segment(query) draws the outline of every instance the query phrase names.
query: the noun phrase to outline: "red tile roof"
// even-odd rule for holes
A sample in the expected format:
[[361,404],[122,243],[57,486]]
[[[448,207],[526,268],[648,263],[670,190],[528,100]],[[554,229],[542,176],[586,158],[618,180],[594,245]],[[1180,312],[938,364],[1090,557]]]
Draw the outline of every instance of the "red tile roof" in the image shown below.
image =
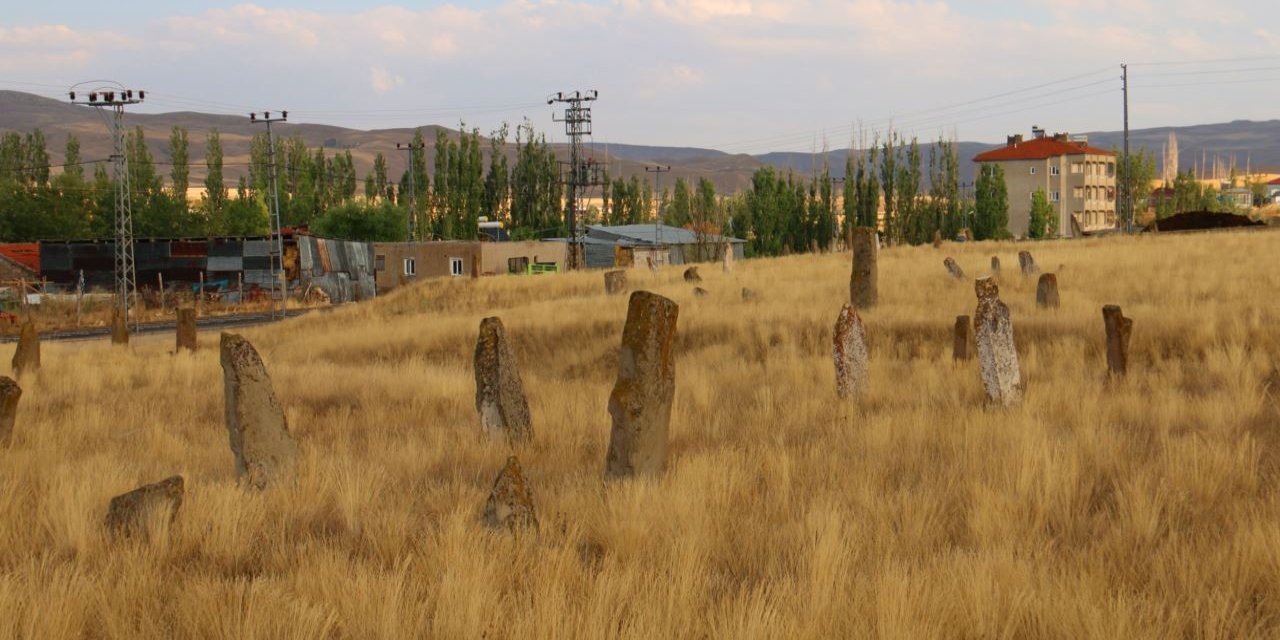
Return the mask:
[[1280,185],[1280,177],[1277,178],[1267,182],[1266,184],[1269,185]]
[[1053,157],[1087,154],[1095,155],[1114,156],[1113,152],[1090,146],[1085,143],[1072,141],[1062,142],[1047,136],[1021,142],[1014,145],[1001,147],[979,154],[973,158],[975,162],[980,162],[1047,159]]
[[20,264],[38,274],[40,268],[39,244],[35,243],[7,243],[5,244],[0,244],[0,255]]

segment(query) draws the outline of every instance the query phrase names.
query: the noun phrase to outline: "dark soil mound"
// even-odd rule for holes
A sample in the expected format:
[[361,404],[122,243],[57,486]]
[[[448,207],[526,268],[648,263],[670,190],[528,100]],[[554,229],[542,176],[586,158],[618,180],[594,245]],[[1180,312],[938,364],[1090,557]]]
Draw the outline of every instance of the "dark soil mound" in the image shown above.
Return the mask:
[[1145,231],[1189,231],[1241,227],[1264,226],[1263,222],[1252,220],[1246,216],[1227,213],[1219,213],[1203,211],[1181,213],[1155,222],[1146,227]]

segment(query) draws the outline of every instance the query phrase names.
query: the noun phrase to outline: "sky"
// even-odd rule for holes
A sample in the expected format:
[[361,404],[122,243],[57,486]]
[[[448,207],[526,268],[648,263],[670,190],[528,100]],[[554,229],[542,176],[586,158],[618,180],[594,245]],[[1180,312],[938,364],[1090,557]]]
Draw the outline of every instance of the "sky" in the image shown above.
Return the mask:
[[1051,131],[1119,130],[1122,125],[1121,63],[1129,66],[1131,127],[1148,128],[1276,117],[1280,94],[1280,28],[1269,0],[1218,0],[1209,10],[1201,0],[902,1],[644,0],[488,0],[471,3],[386,3],[326,0],[246,3],[142,0],[118,3],[67,1],[15,3],[0,15],[0,87],[64,99],[71,84],[106,79],[149,92],[141,112],[192,111],[235,114],[287,109],[291,120],[373,129],[464,122],[485,132],[526,119],[554,140],[565,139],[546,98],[557,92],[597,90],[593,105],[594,142],[710,147],[733,153],[835,149],[891,128],[910,136],[995,142],[1038,125]]

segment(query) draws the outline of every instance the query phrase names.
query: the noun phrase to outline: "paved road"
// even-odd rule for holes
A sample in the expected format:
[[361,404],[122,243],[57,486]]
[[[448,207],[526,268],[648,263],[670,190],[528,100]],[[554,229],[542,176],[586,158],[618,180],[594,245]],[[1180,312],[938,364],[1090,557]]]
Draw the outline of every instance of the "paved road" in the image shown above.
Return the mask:
[[[239,315],[214,316],[197,319],[197,330],[232,328],[266,324],[277,321],[267,314],[243,314]],[[111,334],[108,327],[86,327],[86,328],[49,332],[40,334],[41,341],[49,340],[62,341],[88,340],[107,337]],[[176,331],[176,321],[145,323],[131,331],[132,336]],[[288,310],[287,318],[297,317],[313,311],[326,312],[335,307],[328,307],[316,309]],[[17,341],[17,335],[0,336],[0,343],[11,343]]]

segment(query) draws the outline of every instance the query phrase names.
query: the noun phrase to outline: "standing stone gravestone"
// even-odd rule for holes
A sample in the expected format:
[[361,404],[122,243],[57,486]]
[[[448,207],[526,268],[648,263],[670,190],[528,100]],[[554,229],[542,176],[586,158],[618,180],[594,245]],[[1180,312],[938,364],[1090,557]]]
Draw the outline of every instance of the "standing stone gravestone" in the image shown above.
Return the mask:
[[11,365],[15,376],[20,376],[26,373],[33,373],[39,369],[41,364],[40,347],[40,338],[33,321],[28,319],[22,323],[18,341]]
[[490,317],[482,320],[476,345],[474,360],[476,388],[475,404],[484,430],[491,434],[505,436],[512,444],[526,441],[532,437],[531,415],[514,355],[506,338],[504,326],[498,317]]
[[516,456],[510,456],[496,479],[484,509],[483,520],[488,527],[496,529],[506,529],[514,532],[524,528],[538,528],[538,523],[531,493]]
[[991,256],[991,271],[998,273],[1001,269],[1001,263],[998,256]]
[[115,307],[112,312],[111,325],[111,341],[113,345],[127,345],[129,341],[129,332],[127,324],[127,319],[119,307]]
[[675,387],[675,346],[678,306],[667,298],[645,291],[637,291],[631,295],[626,323],[623,332],[617,380],[609,399],[612,427],[605,472],[606,478],[618,478],[642,474],[658,475],[665,470],[668,431]]
[[234,457],[237,476],[254,488],[263,489],[280,481],[293,468],[297,455],[297,445],[288,429],[284,412],[274,392],[272,384],[260,356],[252,344],[237,334],[221,333],[220,360],[224,372],[225,420]]
[[835,369],[837,396],[843,400],[863,395],[869,386],[869,359],[864,326],[861,319],[853,305],[846,303],[842,308],[835,325],[833,337],[833,357]]
[[933,237],[932,244],[935,249],[941,249],[943,242],[942,236],[940,230],[935,230]]
[[183,348],[194,353],[197,349],[197,336],[196,313],[194,307],[178,307],[177,313],[176,348],[180,352]]
[[627,290],[627,274],[625,270],[614,270],[605,272],[604,277],[605,288],[606,294],[612,295],[623,293]]
[[1059,308],[1060,302],[1056,275],[1052,273],[1043,273],[1039,278],[1037,285],[1036,301],[1038,306],[1044,308]]
[[733,244],[727,240],[723,245],[722,260],[722,269],[724,273],[728,273],[732,272],[734,264],[734,251]]
[[965,361],[969,360],[973,357],[971,346],[974,340],[972,326],[969,315],[960,315],[955,318],[953,342],[953,361]]
[[1008,307],[998,299],[998,287],[993,278],[979,278],[975,285],[978,301],[976,320],[976,341],[982,381],[989,401],[1000,406],[1009,407],[1021,403],[1023,387],[1019,364]]
[[1123,376],[1127,373],[1128,363],[1128,347],[1133,324],[1133,319],[1124,317],[1121,308],[1117,305],[1105,305],[1102,310],[1104,319],[1106,334],[1106,354],[1109,374]]
[[944,258],[944,265],[951,276],[957,280],[966,278],[963,271],[956,261],[951,257]]
[[686,269],[683,274],[683,277],[686,282],[694,283],[703,281],[699,274],[697,266],[691,266]]
[[867,227],[858,227],[852,231],[852,265],[850,281],[850,301],[857,309],[868,310],[878,302],[877,242],[874,229]]
[[693,292],[694,296],[699,298],[709,296],[709,291],[701,287],[694,287]]
[[1020,270],[1023,275],[1030,275],[1040,271],[1032,255],[1029,251],[1023,250],[1018,253]]
[[104,524],[110,534],[118,536],[129,536],[142,530],[152,512],[160,510],[166,511],[169,522],[174,521],[183,501],[184,493],[184,478],[176,474],[159,482],[142,486],[127,493],[112,498]]
[[741,297],[743,301],[752,301],[756,299],[757,295],[755,291],[749,288],[743,287],[741,291]]
[[22,394],[22,389],[14,380],[6,376],[0,376],[0,446],[6,447],[10,444],[16,421],[16,415],[18,404]]

